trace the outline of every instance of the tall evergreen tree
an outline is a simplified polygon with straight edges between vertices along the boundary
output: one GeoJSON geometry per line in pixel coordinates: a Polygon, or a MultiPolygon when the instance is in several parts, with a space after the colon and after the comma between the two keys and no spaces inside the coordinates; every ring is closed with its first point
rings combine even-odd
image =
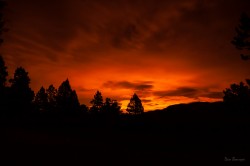
{"type": "Polygon", "coordinates": [[[7,66],[6,68],[5,63],[1,55],[0,56],[0,108],[1,112],[0,110],[0,115],[2,114],[6,114],[8,110],[9,104],[8,105],[9,99],[9,95],[8,91],[9,89],[10,88],[6,87],[7,75],[8,77],[7,66]]]}
{"type": "Polygon", "coordinates": [[[71,101],[70,101],[72,105],[72,109],[76,111],[79,111],[80,109],[80,102],[79,102],[77,94],[75,90],[73,90],[71,96],[71,101]]]}
{"type": "Polygon", "coordinates": [[[94,94],[94,99],[90,102],[92,105],[91,109],[90,107],[90,112],[93,113],[100,113],[102,109],[103,105],[103,99],[102,95],[100,91],[97,91],[95,95],[94,94]]]}
{"type": "Polygon", "coordinates": [[[138,114],[142,114],[144,111],[143,105],[142,105],[141,101],[137,95],[138,94],[134,94],[132,98],[131,98],[126,110],[129,114],[133,114],[137,115],[138,114]]]}
{"type": "Polygon", "coordinates": [[[102,112],[105,113],[109,113],[111,111],[112,101],[110,98],[106,98],[105,102],[103,103],[102,112]]]}
{"type": "Polygon", "coordinates": [[[13,79],[10,79],[11,87],[12,90],[18,94],[16,95],[22,95],[19,97],[23,97],[24,100],[27,100],[27,102],[31,102],[32,101],[34,97],[34,93],[31,89],[29,85],[30,85],[30,79],[28,75],[28,71],[27,73],[24,68],[20,67],[18,67],[15,71],[13,79]]]}
{"type": "Polygon", "coordinates": [[[27,73],[24,68],[20,67],[18,67],[15,71],[13,79],[10,79],[11,87],[10,86],[11,93],[11,97],[13,101],[13,104],[19,108],[20,109],[26,109],[30,108],[34,97],[34,93],[30,87],[30,79],[28,75],[28,71],[27,73]]]}
{"type": "Polygon", "coordinates": [[[36,107],[37,107],[39,111],[44,111],[42,112],[47,111],[48,111],[48,96],[44,88],[45,87],[41,87],[40,89],[35,96],[34,103],[36,107]]]}
{"type": "Polygon", "coordinates": [[[56,109],[57,105],[57,89],[52,85],[51,84],[48,88],[47,90],[46,88],[46,92],[48,100],[48,110],[50,111],[54,111],[56,109]]]}
{"type": "Polygon", "coordinates": [[[122,113],[120,104],[115,100],[112,100],[111,109],[111,113],[117,115],[121,114],[122,113]]]}
{"type": "MultiPolygon", "coordinates": [[[[249,51],[250,49],[250,40],[249,42],[250,36],[250,18],[246,13],[242,13],[240,19],[240,23],[236,29],[236,35],[231,42],[237,49],[241,50],[245,50],[249,51]]],[[[250,55],[245,54],[241,54],[241,58],[244,60],[246,60],[250,59],[250,55]]]]}
{"type": "Polygon", "coordinates": [[[68,79],[65,81],[59,86],[57,96],[57,105],[59,110],[65,112],[69,112],[73,113],[75,111],[79,111],[80,109],[80,104],[77,96],[76,91],[72,90],[68,79]]]}
{"type": "Polygon", "coordinates": [[[5,63],[3,58],[0,54],[0,92],[4,87],[5,89],[8,74],[7,70],[7,66],[6,68],[5,63]]]}
{"type": "Polygon", "coordinates": [[[115,115],[119,115],[121,112],[120,108],[121,110],[121,108],[119,104],[116,100],[113,100],[109,98],[106,98],[105,102],[102,109],[102,112],[106,114],[115,115]]]}

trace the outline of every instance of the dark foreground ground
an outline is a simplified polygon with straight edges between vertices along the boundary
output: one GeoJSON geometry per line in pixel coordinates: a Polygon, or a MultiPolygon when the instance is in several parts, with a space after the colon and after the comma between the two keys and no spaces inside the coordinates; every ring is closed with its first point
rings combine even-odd
{"type": "Polygon", "coordinates": [[[199,112],[193,111],[172,113],[174,112],[164,110],[148,113],[138,117],[120,116],[119,118],[95,117],[38,117],[1,119],[0,130],[1,134],[0,139],[0,165],[119,165],[188,165],[196,163],[200,165],[248,165],[250,160],[249,156],[250,148],[250,125],[249,116],[245,114],[226,114],[222,111],[199,112]]]}

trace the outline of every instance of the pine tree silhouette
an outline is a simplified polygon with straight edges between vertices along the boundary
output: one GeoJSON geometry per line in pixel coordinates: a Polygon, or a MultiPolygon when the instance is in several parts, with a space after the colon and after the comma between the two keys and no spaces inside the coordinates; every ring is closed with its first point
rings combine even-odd
{"type": "Polygon", "coordinates": [[[30,79],[28,75],[28,71],[27,73],[24,68],[20,67],[18,67],[15,71],[13,79],[10,79],[11,86],[10,87],[11,92],[12,106],[14,106],[15,111],[18,111],[18,109],[27,113],[31,108],[33,99],[34,97],[34,93],[30,87],[29,88],[30,80],[30,79]]]}
{"type": "Polygon", "coordinates": [[[46,92],[44,87],[41,87],[40,89],[35,96],[34,103],[36,107],[38,110],[43,112],[48,111],[48,96],[46,92]]]}
{"type": "Polygon", "coordinates": [[[46,92],[48,100],[48,111],[55,111],[57,106],[57,89],[52,85],[51,84],[48,88],[47,90],[46,88],[46,92]]]}
{"type": "Polygon", "coordinates": [[[0,91],[4,88],[5,88],[7,80],[8,73],[7,70],[7,66],[6,68],[5,63],[3,58],[0,54],[0,91]]]}
{"type": "MultiPolygon", "coordinates": [[[[240,23],[236,29],[236,35],[231,42],[237,49],[242,50],[250,50],[250,44],[249,40],[250,36],[250,18],[246,13],[242,13],[240,19],[240,23]]],[[[250,55],[242,54],[241,53],[241,57],[243,60],[247,60],[250,59],[250,55]]]]}
{"type": "Polygon", "coordinates": [[[56,100],[57,98],[57,108],[61,111],[65,113],[72,113],[76,112],[80,110],[80,104],[77,96],[76,91],[72,90],[68,79],[65,81],[59,86],[57,95],[56,100]]]}
{"type": "Polygon", "coordinates": [[[132,98],[131,98],[126,110],[129,114],[136,114],[134,115],[142,114],[144,111],[144,109],[142,105],[141,101],[137,95],[138,94],[134,94],[132,98]]]}
{"type": "Polygon", "coordinates": [[[121,114],[121,109],[120,111],[121,107],[120,108],[119,103],[115,100],[109,99],[111,98],[106,98],[105,103],[103,105],[102,111],[104,114],[111,115],[117,115],[121,114]]]}
{"type": "Polygon", "coordinates": [[[8,105],[9,99],[9,89],[10,88],[6,87],[7,77],[8,76],[7,67],[6,68],[4,60],[1,55],[0,56],[0,111],[1,109],[0,115],[6,114],[9,108],[9,103],[8,105]]]}
{"type": "Polygon", "coordinates": [[[94,99],[90,102],[92,105],[91,109],[90,107],[90,112],[94,114],[99,113],[102,111],[103,103],[103,99],[102,95],[100,91],[97,91],[95,95],[94,94],[94,99]]]}

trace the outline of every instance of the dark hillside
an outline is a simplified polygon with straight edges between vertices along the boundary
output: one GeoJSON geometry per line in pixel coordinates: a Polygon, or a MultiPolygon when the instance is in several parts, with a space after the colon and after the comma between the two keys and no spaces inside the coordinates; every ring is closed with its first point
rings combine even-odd
{"type": "Polygon", "coordinates": [[[48,165],[61,164],[66,165],[70,164],[103,165],[165,165],[169,163],[177,165],[187,163],[199,163],[203,165],[208,165],[221,162],[223,165],[225,157],[237,157],[243,159],[247,159],[249,150],[249,121],[247,117],[225,115],[226,109],[222,103],[199,103],[183,104],[171,106],[161,111],[149,112],[136,116],[122,115],[115,118],[110,118],[102,116],[96,117],[90,115],[70,116],[62,116],[57,117],[47,116],[26,117],[25,119],[16,118],[1,120],[1,146],[2,160],[5,161],[17,162],[14,164],[25,163],[36,165],[38,160],[41,165],[48,165]]]}

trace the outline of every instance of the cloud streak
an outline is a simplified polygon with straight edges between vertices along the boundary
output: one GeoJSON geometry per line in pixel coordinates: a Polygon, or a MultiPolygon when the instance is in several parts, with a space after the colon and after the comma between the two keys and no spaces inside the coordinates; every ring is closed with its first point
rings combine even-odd
{"type": "Polygon", "coordinates": [[[178,88],[173,90],[159,91],[155,91],[153,94],[158,97],[163,98],[177,96],[190,98],[194,98],[195,99],[199,97],[203,97],[215,99],[222,99],[223,95],[222,91],[210,91],[209,88],[205,88],[183,87],[178,87],[178,88]]]}
{"type": "Polygon", "coordinates": [[[149,90],[153,89],[154,85],[153,87],[153,82],[149,81],[134,82],[122,81],[115,82],[113,81],[108,81],[103,84],[104,89],[105,88],[120,89],[131,89],[136,91],[140,91],[149,90]]]}

